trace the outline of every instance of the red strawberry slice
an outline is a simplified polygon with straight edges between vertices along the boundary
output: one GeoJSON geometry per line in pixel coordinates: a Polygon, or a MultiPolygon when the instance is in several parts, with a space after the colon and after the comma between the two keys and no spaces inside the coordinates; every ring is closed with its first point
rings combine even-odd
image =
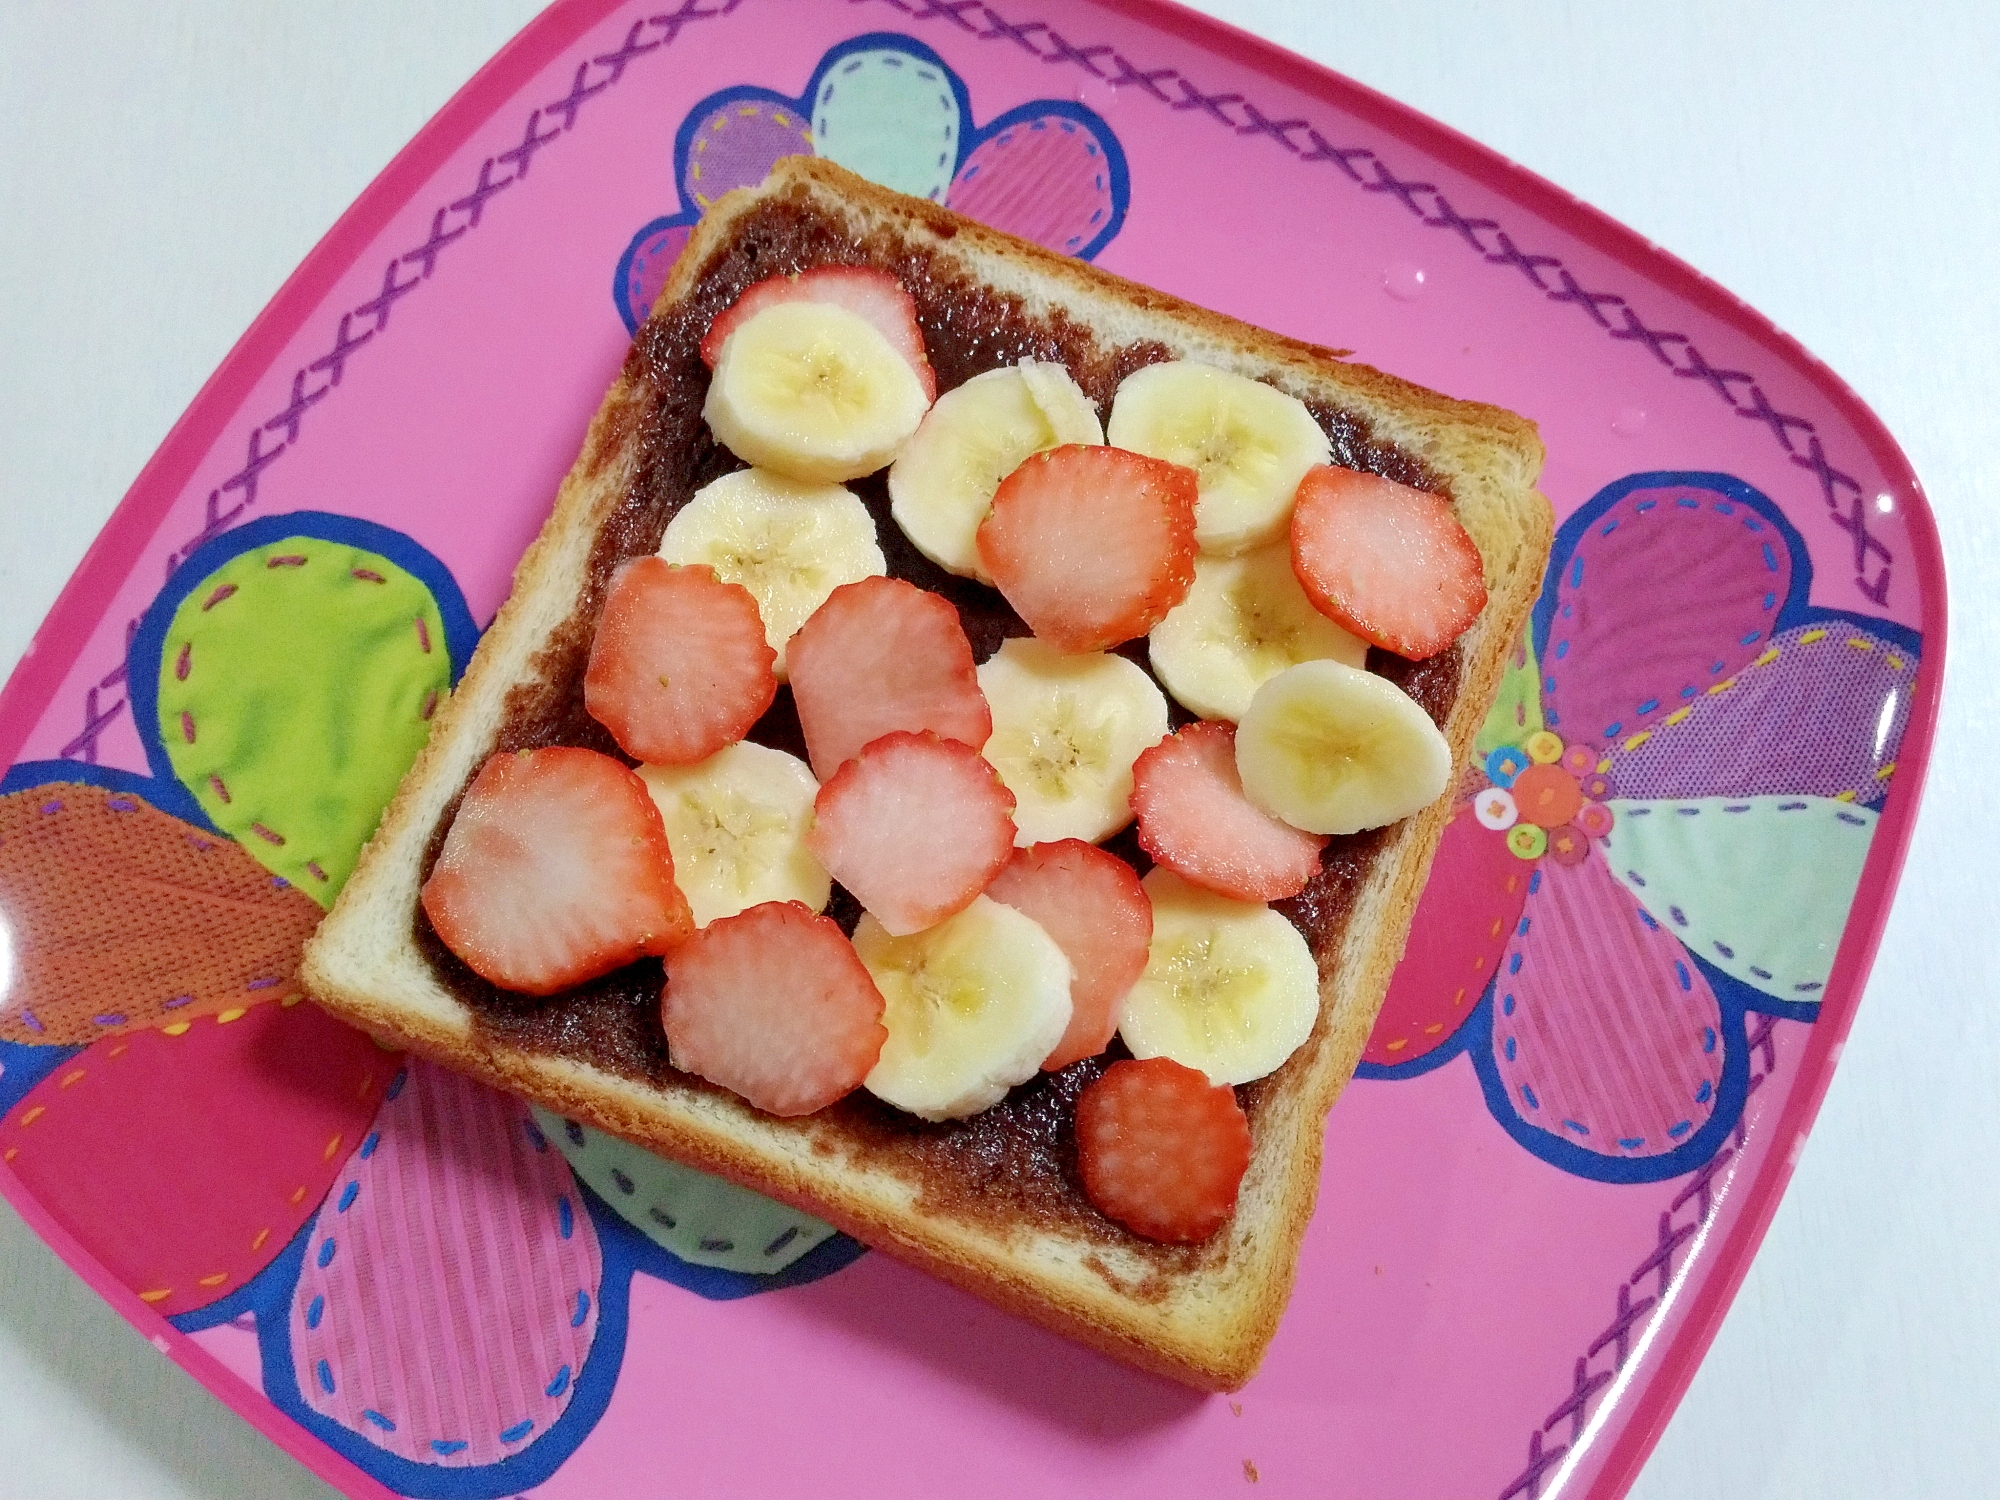
{"type": "Polygon", "coordinates": [[[470,784],[421,896],[423,908],[446,946],[479,974],[505,989],[547,995],[646,956],[666,953],[694,932],[690,907],[674,881],[672,859],[661,817],[642,779],[616,760],[585,748],[555,747],[490,756],[470,784]]]}
{"type": "Polygon", "coordinates": [[[1123,1000],[1146,966],[1152,930],[1152,908],[1135,871],[1121,859],[1077,838],[1019,848],[984,893],[1032,918],[1056,942],[1072,965],[1072,1017],[1069,1027],[1041,1067],[1051,1072],[1102,1051],[1116,1031],[1123,1000]]]}
{"type": "Polygon", "coordinates": [[[671,955],[662,1003],[663,1022],[673,1064],[734,1092],[759,1109],[778,1116],[804,1115],[825,1107],[858,1087],[875,1064],[888,1034],[881,1022],[885,1000],[838,925],[797,902],[766,902],[713,922],[671,955]]]}
{"type": "Polygon", "coordinates": [[[1079,1167],[1087,1196],[1101,1212],[1147,1239],[1190,1243],[1208,1238],[1231,1217],[1252,1150],[1248,1122],[1230,1087],[1210,1084],[1203,1073],[1164,1058],[1117,1061],[1081,1094],[1077,1102],[1076,1131],[1079,1167]]]}
{"type": "Polygon", "coordinates": [[[713,321],[699,348],[703,363],[713,370],[729,335],[750,318],[770,307],[795,300],[837,305],[869,321],[910,365],[924,387],[927,400],[936,400],[937,386],[911,296],[893,275],[866,267],[826,266],[796,274],[772,277],[752,285],[713,321]]]}
{"type": "Polygon", "coordinates": [[[596,632],[584,683],[585,707],[632,757],[653,765],[694,764],[743,737],[770,706],[776,694],[775,661],[754,597],[741,585],[722,581],[708,565],[675,565],[653,556],[623,563],[614,574],[596,632]]]}
{"type": "Polygon", "coordinates": [[[1298,490],[1291,530],[1294,573],[1318,611],[1367,641],[1410,659],[1422,659],[1443,650],[1472,623],[1486,603],[1482,561],[1476,547],[1443,497],[1380,477],[1332,466],[1309,469],[1298,490]]]}
{"type": "Polygon", "coordinates": [[[1138,842],[1152,858],[1199,886],[1245,901],[1272,901],[1298,894],[1318,870],[1327,838],[1299,830],[1256,807],[1243,793],[1235,759],[1235,726],[1217,721],[1191,724],[1143,752],[1135,763],[1131,805],[1138,820],[1138,842]]]}
{"type": "Polygon", "coordinates": [[[945,599],[901,580],[872,576],[836,589],[791,639],[787,647],[788,675],[814,774],[824,780],[869,743],[893,731],[929,732],[978,748],[991,736],[991,713],[978,685],[972,651],[954,607],[945,599]]]}
{"type": "Polygon", "coordinates": [[[992,768],[971,746],[930,733],[895,732],[872,742],[819,789],[808,844],[825,869],[894,935],[908,935],[935,924],[969,906],[1010,858],[1015,832],[1012,815],[1015,799],[992,768]]]}
{"type": "Polygon", "coordinates": [[[1002,594],[1039,637],[1070,653],[1103,650],[1145,634],[1185,597],[1194,578],[1196,477],[1194,470],[1135,453],[1103,446],[1067,445],[1032,456],[1002,481],[976,537],[980,556],[1002,594]]]}

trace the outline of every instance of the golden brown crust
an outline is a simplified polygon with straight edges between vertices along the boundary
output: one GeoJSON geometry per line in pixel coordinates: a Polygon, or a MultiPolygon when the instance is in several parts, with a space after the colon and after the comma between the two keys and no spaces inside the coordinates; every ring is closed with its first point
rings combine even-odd
{"type": "MultiPolygon", "coordinates": [[[[1256,1145],[1236,1215],[1207,1257],[1182,1272],[1049,1228],[1011,1230],[918,1209],[916,1188],[830,1139],[778,1123],[715,1091],[644,1085],[583,1064],[493,1044],[428,969],[411,936],[422,853],[454,795],[494,742],[510,687],[533,674],[536,653],[571,610],[598,531],[633,479],[642,392],[623,374],[600,407],[548,522],[517,568],[512,591],[337,903],[306,951],[302,983],[327,1009],[373,1032],[576,1118],[777,1197],[1014,1312],[1162,1375],[1205,1389],[1235,1389],[1252,1375],[1289,1298],[1299,1245],[1317,1193],[1324,1117],[1355,1068],[1394,968],[1449,809],[1448,798],[1401,824],[1372,864],[1331,962],[1322,964],[1322,1009],[1312,1037],[1259,1105],[1256,1145]]],[[[845,221],[860,234],[918,237],[988,284],[1063,310],[1110,340],[1142,337],[1237,368],[1305,396],[1352,410],[1446,479],[1485,562],[1490,603],[1460,644],[1461,679],[1444,732],[1462,766],[1538,592],[1554,526],[1548,504],[1532,491],[1542,452],[1532,425],[1504,410],[1451,400],[1310,345],[1251,327],[874,186],[826,162],[791,157],[762,186],[723,197],[696,229],[660,296],[661,308],[686,298],[740,216],[777,195],[845,221]]]]}

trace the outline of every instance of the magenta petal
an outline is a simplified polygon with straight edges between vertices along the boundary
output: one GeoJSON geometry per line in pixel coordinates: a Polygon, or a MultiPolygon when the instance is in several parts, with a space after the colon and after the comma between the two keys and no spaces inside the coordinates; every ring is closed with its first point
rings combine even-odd
{"type": "Polygon", "coordinates": [[[632,247],[623,266],[619,290],[627,320],[634,329],[644,322],[692,231],[692,224],[681,223],[667,226],[642,236],[632,247]]]}
{"type": "Polygon", "coordinates": [[[289,1317],[294,1373],[301,1395],[313,1409],[401,1459],[451,1467],[487,1466],[520,1451],[562,1416],[595,1336],[602,1265],[594,1228],[566,1162],[540,1134],[525,1103],[428,1063],[414,1060],[341,1173],[312,1227],[289,1317]]]}
{"type": "Polygon", "coordinates": [[[1641,1157],[1666,1153],[1700,1129],[1714,1111],[1724,1063],[1718,1002],[1705,979],[1677,940],[1648,918],[1600,858],[1568,867],[1546,860],[1539,866],[1496,987],[1492,1026],[1493,1058],[1509,1099],[1520,1118],[1584,1149],[1608,1156],[1641,1157]]]}
{"type": "Polygon", "coordinates": [[[1089,124],[1066,114],[1052,111],[1009,125],[974,147],[948,189],[947,202],[952,209],[1062,253],[1080,254],[1103,234],[1115,212],[1111,168],[1105,147],[1089,124]]]}
{"type": "Polygon", "coordinates": [[[1695,485],[1633,490],[1591,523],[1571,555],[1561,565],[1554,614],[1540,647],[1546,723],[1563,737],[1610,741],[1651,726],[1751,662],[1764,649],[1791,582],[1791,557],[1785,539],[1749,506],[1695,485]]]}
{"type": "Polygon", "coordinates": [[[1684,721],[1660,724],[1630,750],[1630,738],[1611,748],[1612,777],[1620,796],[1647,799],[1799,794],[1874,802],[1886,791],[1908,716],[1918,662],[1916,655],[1849,624],[1836,621],[1782,632],[1749,666],[1700,694],[1684,721]]]}

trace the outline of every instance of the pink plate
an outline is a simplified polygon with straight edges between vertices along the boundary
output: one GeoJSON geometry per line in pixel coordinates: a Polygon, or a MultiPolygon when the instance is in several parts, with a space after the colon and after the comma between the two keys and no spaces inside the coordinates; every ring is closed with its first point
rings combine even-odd
{"type": "Polygon", "coordinates": [[[1910,836],[1942,681],[1945,585],[1933,522],[1905,458],[1841,382],[1752,311],[1638,237],[1452,132],[1277,49],[1152,0],[668,0],[563,0],[506,47],[372,184],[243,338],[128,494],[0,697],[0,1176],[0,1188],[78,1273],[208,1387],[326,1479],[354,1496],[923,1495],[1140,1497],[1273,1491],[1338,1498],[1622,1495],[1691,1378],[1776,1207],[1851,1024],[1910,836]],[[535,532],[633,327],[707,202],[805,149],[1199,302],[1537,420],[1561,532],[1534,621],[1486,731],[1366,1061],[1329,1121],[1324,1185],[1290,1309],[1260,1375],[1235,1398],[1195,1396],[1043,1334],[801,1218],[343,1033],[292,996],[290,942],[333,895],[535,532]]]}

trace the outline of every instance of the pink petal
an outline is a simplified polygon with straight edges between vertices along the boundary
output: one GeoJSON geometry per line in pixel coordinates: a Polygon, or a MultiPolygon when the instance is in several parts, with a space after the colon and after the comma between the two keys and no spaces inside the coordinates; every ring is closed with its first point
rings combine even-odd
{"type": "Polygon", "coordinates": [[[1105,147],[1090,123],[1053,111],[1016,122],[977,145],[959,170],[947,194],[947,206],[990,225],[1067,254],[1080,254],[1108,228],[1115,210],[1110,161],[1105,147]]]}

